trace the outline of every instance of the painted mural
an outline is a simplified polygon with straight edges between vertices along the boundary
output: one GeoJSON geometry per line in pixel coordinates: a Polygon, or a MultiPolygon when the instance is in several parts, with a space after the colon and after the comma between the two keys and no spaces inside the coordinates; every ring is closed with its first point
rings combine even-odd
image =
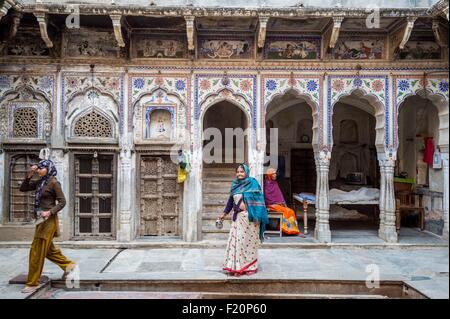
{"type": "Polygon", "coordinates": [[[396,58],[404,60],[423,59],[442,59],[441,53],[442,53],[440,46],[436,43],[432,41],[409,41],[405,46],[404,50],[399,50],[396,55],[396,58]]]}
{"type": "Polygon", "coordinates": [[[157,109],[150,107],[146,109],[145,126],[145,139],[170,139],[172,135],[173,118],[172,117],[172,109],[157,109]]]}
{"type": "Polygon", "coordinates": [[[30,36],[25,34],[18,34],[14,39],[14,41],[8,43],[4,50],[4,55],[15,56],[27,56],[38,57],[45,56],[45,57],[50,55],[50,51],[45,44],[39,34],[35,34],[34,36],[30,36]]]}
{"type": "Polygon", "coordinates": [[[253,57],[253,41],[249,39],[248,40],[228,39],[205,39],[200,39],[199,54],[199,58],[212,59],[244,59],[253,57]]]}
{"type": "Polygon", "coordinates": [[[265,49],[264,56],[268,59],[290,59],[294,60],[313,59],[320,59],[321,43],[320,37],[315,38],[276,38],[268,39],[265,49]]]}
{"type": "Polygon", "coordinates": [[[343,38],[338,40],[334,49],[332,49],[331,58],[339,60],[372,60],[383,59],[385,48],[385,44],[383,39],[372,39],[368,40],[349,38],[343,38]]]}
{"type": "Polygon", "coordinates": [[[133,38],[133,58],[168,58],[172,59],[179,58],[187,58],[187,48],[186,44],[182,41],[175,39],[161,39],[149,38],[144,35],[138,35],[133,38]]]}
{"type": "Polygon", "coordinates": [[[88,57],[95,58],[119,58],[125,56],[117,45],[117,42],[113,33],[107,32],[97,32],[90,31],[82,33],[66,32],[64,39],[64,55],[68,57],[80,57],[84,58],[88,57]]]}

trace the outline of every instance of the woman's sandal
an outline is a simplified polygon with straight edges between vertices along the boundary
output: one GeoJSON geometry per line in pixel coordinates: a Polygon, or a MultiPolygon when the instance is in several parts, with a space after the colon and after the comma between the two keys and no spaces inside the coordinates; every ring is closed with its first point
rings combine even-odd
{"type": "Polygon", "coordinates": [[[39,286],[27,286],[20,291],[23,293],[32,293],[36,291],[38,287],[39,286]]]}

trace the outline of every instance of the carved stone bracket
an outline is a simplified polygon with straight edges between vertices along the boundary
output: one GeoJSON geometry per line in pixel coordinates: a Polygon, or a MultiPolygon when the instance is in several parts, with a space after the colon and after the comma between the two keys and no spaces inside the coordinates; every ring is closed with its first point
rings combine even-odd
{"type": "Polygon", "coordinates": [[[12,21],[8,37],[9,40],[13,39],[16,35],[21,21],[23,15],[22,13],[18,11],[14,11],[12,14],[12,21]]]}
{"type": "Polygon", "coordinates": [[[122,28],[121,21],[122,15],[110,15],[111,20],[112,20],[115,37],[117,41],[119,47],[125,47],[125,43],[122,32],[122,28]]]}
{"type": "Polygon", "coordinates": [[[414,24],[417,19],[417,17],[407,17],[407,24],[404,30],[403,36],[399,46],[400,49],[404,49],[404,47],[408,41],[410,37],[414,24]]]}
{"type": "Polygon", "coordinates": [[[259,48],[263,48],[265,43],[267,26],[267,23],[269,19],[269,17],[265,16],[260,16],[259,18],[259,22],[258,41],[258,46],[259,48]]]}
{"type": "Polygon", "coordinates": [[[327,48],[334,48],[336,44],[339,37],[339,36],[341,25],[344,19],[344,17],[334,17],[333,20],[333,25],[331,29],[331,32],[329,32],[329,36],[330,37],[326,38],[327,48]]]}
{"type": "Polygon", "coordinates": [[[6,16],[9,10],[10,9],[16,6],[15,1],[11,0],[5,0],[0,3],[0,20],[4,17],[2,16],[6,16]]]}
{"type": "Polygon", "coordinates": [[[440,26],[439,20],[434,18],[432,27],[435,38],[437,43],[443,48],[447,48],[448,46],[448,39],[447,35],[442,29],[440,26]]]}
{"type": "Polygon", "coordinates": [[[53,46],[53,42],[50,40],[47,29],[47,16],[46,12],[38,11],[39,12],[34,12],[34,14],[36,17],[39,24],[41,35],[42,38],[48,48],[52,48],[53,46]]]}
{"type": "Polygon", "coordinates": [[[409,39],[414,26],[414,24],[417,19],[417,17],[407,17],[407,21],[405,26],[400,28],[396,31],[390,36],[390,57],[393,57],[395,52],[400,49],[400,50],[405,48],[404,47],[408,41],[409,39]]]}
{"type": "Polygon", "coordinates": [[[194,34],[195,30],[194,24],[195,18],[195,16],[185,16],[186,24],[186,28],[188,45],[188,49],[192,51],[195,50],[194,34]]]}

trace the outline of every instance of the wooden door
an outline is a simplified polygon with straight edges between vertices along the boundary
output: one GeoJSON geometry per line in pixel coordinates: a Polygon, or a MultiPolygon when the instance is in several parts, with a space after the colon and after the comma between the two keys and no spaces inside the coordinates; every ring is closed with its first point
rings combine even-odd
{"type": "Polygon", "coordinates": [[[180,236],[180,208],[179,184],[177,182],[177,164],[173,163],[170,156],[142,156],[140,164],[140,236],[180,236]]]}
{"type": "Polygon", "coordinates": [[[91,154],[75,155],[75,231],[74,233],[76,237],[113,237],[113,221],[115,202],[115,178],[114,174],[115,170],[114,159],[114,155],[108,155],[98,154],[96,158],[91,154]]]}
{"type": "MultiPolygon", "coordinates": [[[[34,154],[19,154],[11,157],[10,167],[9,190],[9,209],[9,222],[16,223],[31,221],[33,216],[35,195],[35,191],[23,192],[19,190],[21,184],[31,166],[37,164],[39,160],[38,156],[34,154]]],[[[36,181],[39,179],[36,172],[32,180],[36,181]]]]}
{"type": "Polygon", "coordinates": [[[316,193],[316,170],[315,166],[314,153],[312,149],[294,149],[291,153],[291,194],[303,192],[316,193]]]}

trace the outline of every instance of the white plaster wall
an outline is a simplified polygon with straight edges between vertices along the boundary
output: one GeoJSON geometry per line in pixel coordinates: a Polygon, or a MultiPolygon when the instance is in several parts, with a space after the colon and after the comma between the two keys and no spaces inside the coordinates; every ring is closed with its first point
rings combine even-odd
{"type": "MultiPolygon", "coordinates": [[[[276,105],[271,105],[270,113],[266,119],[266,123],[270,120],[274,123],[274,128],[278,128],[279,146],[279,153],[289,154],[285,157],[286,171],[286,177],[290,177],[291,160],[290,155],[291,149],[312,148],[311,143],[297,143],[297,124],[303,120],[313,120],[311,108],[307,103],[299,103],[282,110],[276,105]]],[[[312,140],[312,129],[309,136],[312,140]]]]}
{"type": "Polygon", "coordinates": [[[376,158],[374,152],[368,149],[375,146],[375,119],[372,115],[353,106],[342,103],[337,103],[334,108],[333,119],[333,143],[334,143],[330,165],[330,180],[334,180],[338,177],[341,157],[340,156],[348,151],[357,157],[358,170],[364,173],[374,181],[376,177],[376,158]],[[341,128],[340,125],[342,120],[353,120],[356,122],[358,131],[358,142],[354,144],[344,144],[340,143],[341,128]]]}
{"type": "MultiPolygon", "coordinates": [[[[423,154],[423,142],[425,136],[432,136],[435,147],[439,140],[439,118],[437,108],[429,101],[424,99],[419,96],[411,96],[401,105],[399,117],[399,145],[398,158],[399,162],[398,173],[403,171],[407,172],[409,177],[413,178],[417,178],[417,162],[422,162],[423,154]]],[[[444,183],[444,174],[442,169],[434,169],[428,166],[429,182],[429,190],[442,192],[444,183]]]]}

